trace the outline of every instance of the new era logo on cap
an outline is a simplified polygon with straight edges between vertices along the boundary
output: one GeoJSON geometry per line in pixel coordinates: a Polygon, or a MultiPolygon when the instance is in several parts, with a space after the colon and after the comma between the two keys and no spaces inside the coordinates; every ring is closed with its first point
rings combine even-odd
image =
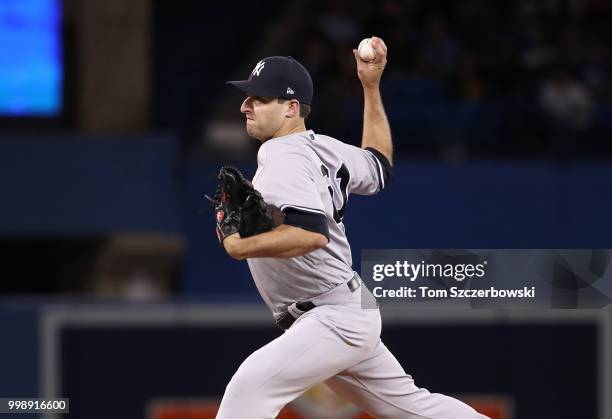
{"type": "Polygon", "coordinates": [[[272,56],[260,60],[252,71],[248,80],[228,81],[227,83],[236,87],[248,95],[267,97],[273,97],[298,100],[301,103],[310,105],[312,101],[313,91],[313,86],[311,77],[305,67],[293,58],[288,56],[272,56]]]}

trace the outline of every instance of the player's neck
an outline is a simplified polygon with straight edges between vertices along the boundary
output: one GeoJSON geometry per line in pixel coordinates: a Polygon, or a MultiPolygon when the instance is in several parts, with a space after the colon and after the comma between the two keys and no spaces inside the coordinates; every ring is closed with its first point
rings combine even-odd
{"type": "Polygon", "coordinates": [[[306,129],[305,124],[303,119],[300,120],[300,121],[295,124],[284,126],[279,129],[271,138],[271,139],[285,136],[297,133],[306,131],[306,129]]]}

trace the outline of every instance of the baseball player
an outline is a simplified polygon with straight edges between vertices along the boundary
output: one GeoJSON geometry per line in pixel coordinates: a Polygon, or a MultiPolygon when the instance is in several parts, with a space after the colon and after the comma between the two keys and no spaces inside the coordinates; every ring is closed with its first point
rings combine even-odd
{"type": "Polygon", "coordinates": [[[381,319],[376,301],[352,269],[352,256],[342,220],[350,194],[372,195],[382,190],[389,181],[392,171],[392,139],[378,86],[387,60],[387,49],[382,39],[373,37],[371,41],[377,57],[371,62],[362,61],[354,49],[358,75],[364,91],[364,122],[361,149],[306,129],[305,124],[313,94],[312,80],[307,70],[293,58],[276,56],[263,59],[254,68],[248,80],[227,82],[247,94],[240,110],[245,115],[247,135],[263,142],[258,154],[258,167],[252,183],[267,203],[280,208],[284,215],[284,223],[264,233],[243,237],[235,229],[224,229],[224,212],[217,212],[218,235],[227,253],[235,259],[246,259],[259,292],[285,333],[252,354],[243,362],[227,386],[217,417],[221,419],[273,419],[285,405],[316,384],[324,382],[332,389],[377,418],[446,419],[467,419],[486,418],[456,399],[418,388],[380,339],[381,319]]]}

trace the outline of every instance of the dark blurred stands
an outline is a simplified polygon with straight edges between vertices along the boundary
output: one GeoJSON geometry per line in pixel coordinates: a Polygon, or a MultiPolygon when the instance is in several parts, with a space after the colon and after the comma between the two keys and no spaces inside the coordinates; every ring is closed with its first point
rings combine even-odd
{"type": "MultiPolygon", "coordinates": [[[[607,23],[612,17],[612,7],[609,2],[560,0],[547,2],[524,0],[512,2],[495,2],[476,0],[457,2],[409,0],[361,1],[358,6],[345,0],[315,1],[302,19],[311,23],[304,29],[301,39],[289,53],[302,59],[311,71],[317,87],[311,124],[316,129],[357,143],[360,136],[361,104],[351,51],[363,36],[378,35],[385,39],[390,49],[390,57],[382,88],[386,106],[399,151],[412,155],[416,152],[435,152],[447,145],[463,144],[476,153],[499,156],[511,154],[548,155],[554,148],[557,131],[550,126],[548,113],[540,104],[541,90],[562,71],[583,91],[593,107],[587,111],[583,127],[579,133],[577,153],[598,156],[611,150],[612,81],[610,77],[612,66],[612,30],[607,23]]],[[[560,97],[572,94],[562,90],[560,97]]]]}
{"type": "Polygon", "coordinates": [[[228,89],[224,83],[243,63],[246,54],[255,50],[268,30],[269,23],[275,20],[285,10],[277,0],[266,1],[260,0],[245,2],[207,2],[188,0],[178,3],[164,0],[152,0],[153,8],[151,15],[152,23],[151,38],[153,47],[151,52],[152,90],[152,129],[178,133],[181,156],[186,160],[202,140],[203,128],[219,104],[219,98],[227,94],[228,89]]]}
{"type": "MultiPolygon", "coordinates": [[[[256,45],[266,31],[242,23],[249,20],[265,22],[284,10],[274,1],[254,1],[240,5],[226,2],[208,3],[193,1],[136,0],[132,2],[117,0],[61,1],[65,92],[62,118],[37,119],[28,117],[0,119],[0,165],[2,200],[0,211],[0,249],[3,256],[3,276],[12,279],[2,282],[0,293],[94,293],[98,295],[154,298],[177,290],[184,246],[183,196],[187,174],[185,168],[193,144],[201,140],[203,121],[209,117],[225,86],[221,80],[240,63],[245,45],[256,45]]],[[[201,214],[204,204],[200,202],[184,211],[201,214]]],[[[36,9],[37,5],[31,2],[23,6],[36,9]]]]}
{"type": "Polygon", "coordinates": [[[593,158],[610,159],[612,131],[612,30],[609,26],[612,6],[603,1],[422,1],[261,1],[229,3],[99,0],[65,0],[65,24],[71,31],[77,66],[67,73],[77,111],[65,134],[32,129],[26,137],[2,130],[0,138],[0,185],[3,201],[0,210],[0,248],[5,249],[5,275],[33,282],[15,280],[0,290],[13,291],[82,291],[81,283],[65,286],[66,267],[89,259],[98,272],[69,274],[74,278],[93,277],[128,266],[121,254],[134,254],[135,271],[125,275],[142,279],[141,254],[148,253],[151,273],[160,250],[177,265],[171,289],[210,297],[257,298],[244,263],[234,263],[217,245],[202,194],[214,192],[214,175],[220,164],[235,163],[252,175],[257,141],[247,140],[239,110],[241,95],[223,84],[227,79],[246,78],[259,57],[289,53],[304,62],[314,77],[316,88],[309,128],[359,144],[362,122],[361,92],[351,51],[362,37],[375,34],[388,41],[390,57],[382,89],[398,152],[396,180],[382,196],[367,201],[353,196],[346,216],[357,268],[359,249],[379,247],[609,247],[612,175],[605,161],[594,165],[593,158]],[[406,208],[385,228],[366,219],[379,208],[406,208]],[[223,276],[242,278],[238,283],[214,280],[223,276]],[[168,240],[151,249],[159,234],[168,240]],[[220,146],[232,144],[225,155],[218,153],[220,146]],[[142,236],[140,244],[134,246],[134,234],[142,236]],[[60,282],[50,287],[49,275],[60,282]]]}

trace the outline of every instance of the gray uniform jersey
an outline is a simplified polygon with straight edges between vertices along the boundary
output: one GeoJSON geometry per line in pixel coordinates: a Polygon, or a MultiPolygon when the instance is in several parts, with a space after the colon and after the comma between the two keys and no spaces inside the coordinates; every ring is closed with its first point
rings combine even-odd
{"type": "Polygon", "coordinates": [[[346,208],[348,196],[353,193],[369,196],[384,188],[383,168],[379,158],[371,152],[339,141],[331,137],[314,134],[312,130],[273,139],[263,143],[258,153],[258,168],[253,180],[254,185],[268,203],[278,206],[284,211],[292,209],[306,213],[325,215],[330,239],[326,246],[300,257],[288,258],[254,258],[247,261],[259,292],[274,314],[280,313],[291,303],[316,296],[350,279],[353,275],[351,251],[341,219],[346,208]]]}

